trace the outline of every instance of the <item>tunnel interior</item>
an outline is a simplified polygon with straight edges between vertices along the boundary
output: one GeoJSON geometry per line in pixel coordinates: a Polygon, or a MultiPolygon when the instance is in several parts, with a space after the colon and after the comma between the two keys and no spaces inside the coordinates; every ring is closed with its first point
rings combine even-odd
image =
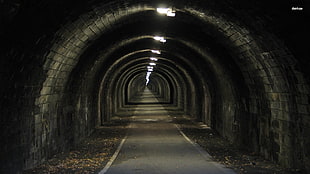
{"type": "MultiPolygon", "coordinates": [[[[122,1],[70,1],[15,1],[1,1],[2,28],[0,32],[2,41],[0,70],[1,80],[6,83],[0,86],[1,133],[1,172],[14,173],[37,166],[55,154],[69,149],[91,134],[95,128],[108,122],[115,117],[128,117],[136,115],[157,115],[166,114],[161,106],[172,116],[187,116],[208,125],[225,138],[243,148],[250,150],[285,167],[298,168],[309,171],[310,161],[310,131],[309,126],[310,122],[309,53],[305,44],[307,32],[306,20],[308,16],[307,9],[300,11],[291,11],[292,4],[249,1],[234,1],[224,0],[215,2],[210,0],[202,1],[140,1],[136,0],[122,1]],[[159,8],[171,8],[170,15],[158,13],[159,8]]],[[[301,1],[293,6],[304,6],[301,1]]]]}

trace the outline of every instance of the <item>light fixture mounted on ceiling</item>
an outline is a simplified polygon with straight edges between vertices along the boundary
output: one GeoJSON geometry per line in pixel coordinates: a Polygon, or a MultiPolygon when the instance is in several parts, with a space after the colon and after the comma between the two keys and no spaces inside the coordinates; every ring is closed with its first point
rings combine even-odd
{"type": "Polygon", "coordinates": [[[175,17],[176,15],[176,11],[171,8],[157,8],[157,12],[161,14],[165,14],[167,16],[171,17],[175,17]]]}
{"type": "Polygon", "coordinates": [[[152,72],[153,71],[153,67],[151,66],[147,66],[147,68],[148,72],[152,72]]]}
{"type": "Polygon", "coordinates": [[[167,42],[165,41],[167,40],[163,37],[159,36],[154,36],[153,39],[163,43],[167,42]]]}
{"type": "Polygon", "coordinates": [[[161,54],[161,51],[159,50],[151,50],[151,52],[157,54],[161,54]]]}
{"type": "Polygon", "coordinates": [[[158,59],[153,57],[150,57],[150,60],[154,61],[158,61],[158,59]]]}
{"type": "Polygon", "coordinates": [[[150,78],[151,72],[147,72],[146,75],[146,79],[145,77],[146,81],[146,84],[147,86],[150,80],[150,78]]]}

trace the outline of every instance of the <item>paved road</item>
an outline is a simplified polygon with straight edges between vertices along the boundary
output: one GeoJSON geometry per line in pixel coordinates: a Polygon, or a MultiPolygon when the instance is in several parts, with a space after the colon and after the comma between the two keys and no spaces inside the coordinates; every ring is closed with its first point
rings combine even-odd
{"type": "Polygon", "coordinates": [[[131,122],[128,135],[117,157],[110,167],[104,169],[108,171],[101,171],[101,173],[114,174],[191,174],[233,174],[234,172],[212,161],[207,153],[196,145],[191,144],[179,131],[175,124],[172,123],[169,116],[137,116],[132,118],[132,122],[131,122]]]}

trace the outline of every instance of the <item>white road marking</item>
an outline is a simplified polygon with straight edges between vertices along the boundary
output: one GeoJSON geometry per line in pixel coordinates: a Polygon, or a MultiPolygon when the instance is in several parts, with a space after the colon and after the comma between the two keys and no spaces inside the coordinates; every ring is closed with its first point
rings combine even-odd
{"type": "Polygon", "coordinates": [[[105,174],[111,166],[117,157],[121,149],[127,138],[127,136],[125,136],[122,140],[120,144],[115,152],[109,161],[106,165],[103,170],[102,170],[97,174],[105,174]]]}
{"type": "Polygon", "coordinates": [[[203,149],[196,143],[195,143],[185,135],[181,129],[180,129],[178,125],[175,124],[176,127],[180,133],[189,143],[193,145],[196,150],[206,159],[209,161],[210,160],[212,160],[212,157],[203,149]]]}
{"type": "Polygon", "coordinates": [[[235,172],[234,171],[219,163],[217,163],[212,160],[212,156],[207,152],[200,146],[196,143],[194,142],[185,135],[178,125],[175,124],[176,127],[180,133],[188,142],[194,146],[194,147],[204,158],[215,166],[226,174],[235,174],[235,172]]]}

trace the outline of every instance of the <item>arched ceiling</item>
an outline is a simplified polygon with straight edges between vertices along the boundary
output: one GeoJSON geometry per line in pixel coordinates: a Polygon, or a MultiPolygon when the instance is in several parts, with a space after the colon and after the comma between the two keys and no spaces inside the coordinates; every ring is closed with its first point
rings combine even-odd
{"type": "MultiPolygon", "coordinates": [[[[309,72],[309,63],[305,45],[299,44],[298,36],[305,41],[302,32],[297,32],[296,25],[300,26],[300,30],[305,30],[306,13],[302,12],[286,12],[292,6],[286,2],[279,4],[278,2],[246,0],[234,1],[229,0],[215,1],[209,0],[199,1],[171,0],[167,1],[107,0],[75,1],[71,0],[41,1],[34,0],[24,1],[2,1],[5,27],[0,30],[2,40],[6,43],[3,48],[7,60],[3,66],[11,77],[6,88],[13,86],[16,100],[21,96],[25,99],[18,103],[25,112],[27,122],[23,126],[28,130],[35,130],[34,140],[39,141],[44,140],[37,150],[38,154],[51,146],[60,147],[54,139],[58,140],[67,138],[78,139],[90,132],[92,128],[108,121],[115,115],[123,115],[135,113],[135,109],[131,105],[163,104],[170,111],[182,115],[189,115],[208,124],[229,140],[243,144],[263,153],[269,158],[282,159],[282,163],[290,163],[287,152],[282,149],[291,145],[269,136],[271,122],[278,122],[283,125],[290,121],[301,120],[310,113],[305,109],[303,96],[308,95],[308,86],[303,76],[309,72]],[[153,70],[150,78],[149,89],[161,99],[155,102],[138,102],[134,94],[139,95],[145,86],[148,66],[152,66],[153,70]],[[156,12],[158,7],[172,7],[176,14],[173,18],[156,12]],[[47,128],[51,139],[45,139],[41,125],[52,125],[47,128]],[[163,36],[167,42],[155,41],[154,36],[163,36]],[[271,149],[265,146],[264,141],[279,149],[271,149]],[[280,118],[279,112],[284,113],[288,117],[280,118]],[[291,35],[284,32],[285,28],[291,35]],[[151,51],[158,50],[160,54],[151,51]],[[151,61],[157,65],[150,65],[151,61]]],[[[304,136],[302,131],[288,130],[284,126],[275,128],[278,134],[283,137],[296,132],[300,137],[304,136]]],[[[32,142],[26,142],[27,147],[33,147],[32,142]]]]}

